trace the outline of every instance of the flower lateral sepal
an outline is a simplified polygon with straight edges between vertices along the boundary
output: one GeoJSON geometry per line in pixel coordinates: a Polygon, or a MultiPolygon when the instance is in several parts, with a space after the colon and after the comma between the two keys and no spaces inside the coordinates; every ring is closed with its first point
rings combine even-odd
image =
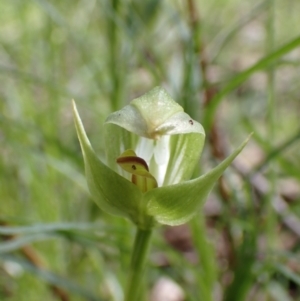
{"type": "Polygon", "coordinates": [[[154,219],[146,213],[146,209],[142,202],[143,198],[143,194],[139,188],[135,185],[105,165],[96,155],[92,147],[86,134],[74,101],[73,102],[73,109],[75,125],[78,137],[81,147],[83,155],[87,182],[91,195],[96,204],[104,211],[110,214],[124,217],[130,220],[140,228],[143,229],[148,229],[154,226],[154,219]]]}
{"type": "Polygon", "coordinates": [[[148,214],[152,216],[158,223],[173,226],[184,224],[193,218],[199,212],[213,187],[216,182],[226,169],[243,149],[246,145],[251,136],[251,134],[237,149],[216,167],[205,174],[195,179],[178,184],[162,187],[149,191],[143,196],[148,205],[147,208],[148,214]]]}

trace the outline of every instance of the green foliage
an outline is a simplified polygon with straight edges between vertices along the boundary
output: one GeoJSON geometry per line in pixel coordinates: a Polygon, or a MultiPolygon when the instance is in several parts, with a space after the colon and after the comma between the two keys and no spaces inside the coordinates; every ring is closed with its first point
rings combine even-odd
{"type": "MultiPolygon", "coordinates": [[[[204,125],[207,137],[200,163],[194,174],[194,179],[217,166],[250,132],[254,134],[248,146],[215,186],[205,207],[186,228],[178,227],[172,237],[167,236],[167,227],[155,229],[145,290],[149,292],[162,276],[172,279],[185,291],[186,299],[198,301],[227,300],[243,301],[250,300],[299,300],[299,194],[299,110],[299,18],[300,4],[299,0],[283,1],[264,0],[258,1],[229,0],[225,1],[91,0],[60,1],[56,0],[0,1],[0,223],[0,301],[60,300],[53,290],[53,285],[63,290],[71,300],[122,300],[133,238],[132,227],[125,219],[109,215],[99,209],[91,200],[84,175],[84,166],[71,111],[71,98],[76,100],[87,134],[100,161],[105,162],[105,143],[108,139],[104,124],[107,116],[156,86],[163,86],[191,117],[204,125]],[[187,234],[180,237],[181,230],[191,227],[192,238],[187,234]]],[[[107,156],[109,167],[121,152],[117,151],[107,156]]],[[[181,141],[173,140],[177,148],[173,163],[180,154],[181,141]]],[[[125,144],[137,143],[133,135],[127,135],[125,144]]]]}

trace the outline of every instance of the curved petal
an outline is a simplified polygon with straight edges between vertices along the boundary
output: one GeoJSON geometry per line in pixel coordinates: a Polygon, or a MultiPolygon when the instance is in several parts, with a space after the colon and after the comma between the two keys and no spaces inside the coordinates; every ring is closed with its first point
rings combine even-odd
{"type": "Polygon", "coordinates": [[[143,228],[147,228],[152,223],[152,219],[147,216],[142,201],[142,194],[138,187],[119,175],[104,164],[98,159],[87,137],[79,115],[76,108],[75,102],[73,102],[73,108],[75,124],[84,159],[86,176],[89,189],[92,196],[97,205],[103,210],[110,214],[122,216],[131,219],[136,224],[143,228]]]}
{"type": "Polygon", "coordinates": [[[188,134],[186,133],[197,133],[202,135],[205,136],[205,134],[203,126],[198,122],[192,119],[189,115],[184,112],[178,112],[169,118],[155,129],[156,133],[163,135],[188,134]]]}
{"type": "Polygon", "coordinates": [[[248,137],[234,152],[216,167],[204,175],[196,179],[178,184],[169,186],[162,187],[148,191],[144,196],[144,200],[147,204],[148,210],[148,214],[153,216],[157,222],[173,226],[182,224],[190,220],[199,210],[203,204],[211,190],[214,184],[239,153],[240,153],[247,143],[250,137],[248,137]]]}
{"type": "Polygon", "coordinates": [[[183,108],[171,98],[169,94],[162,87],[155,87],[155,88],[138,98],[131,101],[131,103],[119,111],[113,113],[107,118],[106,123],[110,123],[115,124],[139,136],[151,139],[158,139],[163,135],[169,135],[190,133],[192,132],[204,134],[203,126],[197,122],[191,119],[187,114],[183,112],[183,108]]]}

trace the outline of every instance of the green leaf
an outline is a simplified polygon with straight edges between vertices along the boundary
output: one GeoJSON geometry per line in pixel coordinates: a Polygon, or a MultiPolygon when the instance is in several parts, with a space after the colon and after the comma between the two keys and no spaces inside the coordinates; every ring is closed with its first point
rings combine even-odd
{"type": "Polygon", "coordinates": [[[93,294],[87,289],[84,288],[79,284],[51,272],[37,267],[33,265],[27,261],[21,259],[16,256],[6,255],[0,254],[0,261],[7,261],[14,262],[20,265],[25,271],[30,273],[36,276],[38,280],[42,280],[49,284],[57,286],[62,288],[66,290],[71,293],[76,294],[80,296],[85,300],[94,301],[100,301],[104,300],[93,294]]]}
{"type": "Polygon", "coordinates": [[[226,169],[246,145],[250,137],[248,137],[234,152],[215,168],[209,172],[196,179],[178,184],[174,185],[157,188],[147,192],[144,197],[146,203],[147,201],[148,213],[154,217],[157,222],[173,226],[182,224],[188,221],[199,211],[211,190],[212,190],[214,184],[226,169]]]}
{"type": "Polygon", "coordinates": [[[268,289],[269,294],[274,301],[292,301],[295,299],[291,297],[289,291],[284,285],[284,284],[279,281],[273,281],[275,280],[271,281],[270,282],[267,286],[267,291],[268,289]]]}
{"type": "Polygon", "coordinates": [[[253,255],[257,253],[257,242],[256,238],[258,234],[257,229],[249,231],[244,231],[243,239],[242,239],[240,247],[237,251],[233,272],[234,278],[230,285],[226,289],[224,293],[224,301],[242,301],[247,300],[247,296],[252,284],[255,277],[252,272],[253,267],[255,263],[255,256],[253,255]]]}
{"type": "Polygon", "coordinates": [[[206,131],[209,131],[212,125],[214,116],[217,109],[224,97],[235,89],[244,82],[254,73],[268,67],[281,57],[296,48],[300,45],[300,35],[294,39],[288,42],[273,52],[264,57],[252,66],[241,72],[230,80],[224,87],[209,103],[205,110],[204,115],[203,113],[204,118],[203,123],[206,131]]]}
{"type": "Polygon", "coordinates": [[[63,231],[72,231],[76,230],[87,231],[95,230],[101,228],[102,230],[105,226],[103,224],[95,223],[77,223],[79,222],[74,223],[70,222],[72,223],[55,223],[47,224],[39,223],[28,226],[29,225],[21,226],[0,226],[0,234],[7,235],[23,234],[38,233],[44,233],[63,231]]]}
{"type": "Polygon", "coordinates": [[[296,273],[286,266],[282,264],[278,263],[279,264],[275,264],[274,267],[276,270],[278,272],[284,276],[288,279],[292,280],[294,282],[299,286],[300,286],[300,278],[299,274],[296,273]]]}
{"type": "Polygon", "coordinates": [[[84,159],[86,176],[89,189],[92,196],[97,205],[103,210],[111,214],[126,217],[133,221],[134,223],[143,227],[150,221],[145,221],[145,216],[143,213],[142,194],[138,187],[115,172],[100,161],[97,157],[87,137],[79,115],[76,108],[75,102],[73,102],[73,107],[75,123],[76,128],[82,151],[84,159]]]}
{"type": "Polygon", "coordinates": [[[12,252],[17,250],[31,243],[39,241],[43,241],[56,238],[58,237],[54,234],[34,233],[36,234],[25,235],[27,236],[21,237],[20,237],[0,243],[0,254],[5,253],[12,252]]]}

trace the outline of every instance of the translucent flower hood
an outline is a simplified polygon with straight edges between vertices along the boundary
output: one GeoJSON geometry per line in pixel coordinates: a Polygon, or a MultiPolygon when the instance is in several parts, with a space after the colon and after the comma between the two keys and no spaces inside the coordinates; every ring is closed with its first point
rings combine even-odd
{"type": "Polygon", "coordinates": [[[140,228],[147,229],[157,224],[177,225],[187,222],[199,211],[216,181],[245,146],[248,139],[226,159],[222,163],[206,174],[196,179],[190,180],[193,172],[199,161],[205,138],[205,134],[202,126],[183,111],[182,107],[175,102],[162,87],[156,87],[144,95],[134,100],[122,109],[109,115],[105,123],[105,147],[107,160],[106,165],[98,159],[87,137],[74,102],[73,104],[75,124],[83,154],[87,181],[92,197],[101,209],[111,214],[122,216],[128,218],[140,228]]]}

